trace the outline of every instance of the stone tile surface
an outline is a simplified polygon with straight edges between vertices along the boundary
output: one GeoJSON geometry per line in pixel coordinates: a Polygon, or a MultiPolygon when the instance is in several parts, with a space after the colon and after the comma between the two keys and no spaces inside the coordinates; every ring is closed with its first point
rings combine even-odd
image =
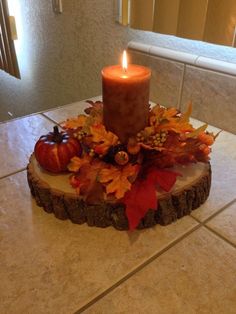
{"type": "Polygon", "coordinates": [[[230,206],[207,223],[207,226],[211,228],[213,230],[227,239],[235,245],[236,245],[236,200],[235,198],[235,202],[230,206]]]}
{"type": "MultiPolygon", "coordinates": [[[[235,188],[236,176],[236,136],[231,133],[223,131],[217,138],[216,141],[212,147],[211,159],[212,173],[212,184],[210,194],[208,200],[201,206],[197,209],[193,211],[191,215],[201,221],[203,221],[219,210],[228,203],[232,201],[236,198],[235,188]]],[[[196,128],[204,123],[197,120],[192,119],[192,123],[196,128]]],[[[220,129],[210,126],[208,128],[209,132],[217,133],[220,129]]]]}
{"type": "Polygon", "coordinates": [[[210,313],[219,314],[234,314],[236,306],[236,288],[235,284],[236,278],[236,250],[230,245],[209,231],[202,227],[180,242],[159,257],[153,262],[132,277],[84,312],[92,314],[99,313],[127,313],[180,314],[184,313],[193,314],[206,314],[210,313]]]}
{"type": "Polygon", "coordinates": [[[193,104],[193,117],[228,131],[236,134],[236,126],[235,122],[236,112],[236,77],[227,75],[220,74],[190,66],[186,66],[186,72],[185,72],[183,89],[181,107],[185,108],[188,102],[191,100],[193,104]]]}
{"type": "Polygon", "coordinates": [[[166,227],[158,226],[151,229],[131,233],[118,231],[112,228],[92,228],[85,225],[75,225],[68,221],[61,221],[36,206],[27,185],[26,172],[24,171],[0,180],[0,279],[0,313],[67,313],[73,313],[92,299],[129,273],[139,265],[196,226],[197,222],[189,216],[182,219],[166,227]]]}
{"type": "MultiPolygon", "coordinates": [[[[87,102],[86,104],[86,100],[82,101],[80,101],[66,105],[56,109],[45,112],[44,114],[51,119],[58,123],[62,122],[68,118],[76,117],[79,114],[84,114],[84,109],[85,109],[90,106],[87,102]]],[[[102,100],[102,96],[96,96],[98,97],[94,97],[87,99],[90,100],[94,101],[98,100],[102,100]]]]}
{"type": "Polygon", "coordinates": [[[181,83],[184,67],[184,65],[180,63],[166,60],[161,58],[146,55],[138,52],[131,51],[129,52],[131,59],[132,63],[140,64],[151,68],[152,72],[150,91],[150,100],[154,102],[162,105],[168,107],[174,107],[178,106],[179,95],[181,87],[181,83]]]}
{"type": "Polygon", "coordinates": [[[26,117],[0,124],[0,165],[1,163],[0,172],[0,177],[11,173],[26,167],[29,158],[34,148],[34,146],[38,138],[42,135],[48,133],[48,131],[52,129],[53,124],[45,118],[40,115],[35,115],[26,117]]]}

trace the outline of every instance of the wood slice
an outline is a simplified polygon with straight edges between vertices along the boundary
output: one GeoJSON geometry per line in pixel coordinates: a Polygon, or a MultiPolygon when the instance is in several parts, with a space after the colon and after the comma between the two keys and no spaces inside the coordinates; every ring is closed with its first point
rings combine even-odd
{"type": "MultiPolygon", "coordinates": [[[[46,212],[53,213],[58,219],[69,219],[74,223],[81,224],[87,222],[88,226],[106,227],[111,225],[120,230],[128,230],[128,221],[125,212],[125,206],[122,204],[103,203],[91,205],[83,201],[76,193],[69,183],[69,178],[70,174],[52,174],[43,170],[38,164],[33,154],[27,168],[27,173],[28,181],[31,192],[37,203],[37,205],[43,207],[46,212]]],[[[182,173],[182,177],[178,177],[175,185],[170,192],[157,191],[158,203],[158,210],[149,210],[138,226],[139,229],[150,227],[156,224],[167,225],[179,218],[189,214],[195,209],[205,202],[209,194],[211,183],[211,168],[210,163],[199,163],[186,166],[176,166],[170,170],[182,173]]]]}

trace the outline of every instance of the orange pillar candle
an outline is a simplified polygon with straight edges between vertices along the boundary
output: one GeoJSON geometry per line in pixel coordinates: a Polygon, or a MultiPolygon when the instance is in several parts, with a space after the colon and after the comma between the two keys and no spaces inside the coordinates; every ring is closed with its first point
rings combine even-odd
{"type": "Polygon", "coordinates": [[[123,55],[123,66],[117,65],[107,67],[102,70],[103,101],[104,109],[103,108],[104,123],[106,129],[116,134],[123,143],[127,142],[129,137],[134,136],[148,124],[149,104],[149,89],[151,72],[150,69],[143,66],[131,64],[127,66],[127,61],[123,55]]]}

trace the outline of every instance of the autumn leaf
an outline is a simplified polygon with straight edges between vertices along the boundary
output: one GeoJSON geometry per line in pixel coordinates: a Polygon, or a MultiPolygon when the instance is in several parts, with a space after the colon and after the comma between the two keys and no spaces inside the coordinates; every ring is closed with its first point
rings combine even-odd
{"type": "Polygon", "coordinates": [[[74,174],[70,176],[69,181],[72,187],[75,189],[77,194],[80,194],[80,181],[75,174],[74,174]]]}
{"type": "Polygon", "coordinates": [[[139,165],[133,165],[129,164],[122,168],[119,168],[111,165],[109,169],[102,169],[99,174],[99,181],[102,183],[107,183],[106,186],[106,190],[107,194],[115,193],[115,197],[120,200],[128,190],[130,190],[131,186],[131,182],[130,178],[137,175],[139,169],[139,165]]]}
{"type": "Polygon", "coordinates": [[[89,107],[84,110],[86,114],[87,114],[94,117],[98,117],[98,116],[102,117],[103,113],[103,103],[100,101],[92,102],[94,101],[87,100],[86,102],[90,104],[92,106],[90,107],[89,107]]]}
{"type": "Polygon", "coordinates": [[[193,131],[194,129],[191,124],[187,123],[189,122],[182,123],[178,123],[178,120],[177,122],[171,121],[173,122],[166,122],[165,124],[161,124],[157,127],[157,131],[172,131],[176,133],[180,133],[189,132],[193,131]]]}
{"type": "Polygon", "coordinates": [[[126,192],[124,197],[123,202],[126,206],[126,213],[129,223],[129,229],[132,230],[136,228],[142,219],[150,209],[153,210],[157,210],[158,205],[156,189],[157,185],[167,192],[171,190],[175,183],[177,178],[180,174],[175,172],[159,169],[154,168],[150,168],[146,179],[142,180],[139,179],[135,181],[130,190],[131,191],[126,192]]]}
{"type": "Polygon", "coordinates": [[[153,167],[151,168],[150,168],[148,172],[147,179],[148,181],[153,183],[155,186],[157,185],[161,187],[164,191],[169,192],[174,185],[178,176],[182,176],[181,174],[176,172],[162,169],[158,169],[153,167]]]}
{"type": "Polygon", "coordinates": [[[88,133],[90,132],[90,126],[96,124],[101,124],[103,119],[103,106],[102,102],[98,101],[94,102],[88,100],[87,102],[92,106],[90,107],[85,109],[85,113],[89,114],[87,115],[79,115],[76,117],[68,119],[59,124],[65,129],[75,130],[78,129],[82,129],[88,133]]]}
{"type": "Polygon", "coordinates": [[[85,196],[85,200],[90,199],[90,204],[92,199],[94,201],[103,198],[103,191],[101,186],[101,188],[98,186],[102,184],[98,181],[99,174],[101,170],[102,169],[106,166],[103,162],[97,159],[98,160],[92,160],[94,161],[89,164],[85,164],[81,167],[78,176],[79,181],[80,179],[80,194],[85,196]],[[95,193],[96,191],[96,195],[90,195],[95,193]]]}
{"type": "Polygon", "coordinates": [[[164,119],[170,120],[173,119],[174,116],[175,118],[178,113],[178,110],[175,108],[167,108],[164,112],[162,116],[163,120],[164,119]]]}
{"type": "Polygon", "coordinates": [[[186,135],[187,138],[192,138],[197,137],[203,132],[207,129],[208,125],[209,124],[204,124],[204,125],[187,134],[186,135]]]}
{"type": "Polygon", "coordinates": [[[152,108],[151,113],[157,117],[158,118],[162,117],[163,114],[166,109],[163,107],[162,107],[158,104],[156,105],[152,108]]]}
{"type": "Polygon", "coordinates": [[[154,134],[155,133],[155,129],[154,126],[147,126],[149,127],[145,127],[142,133],[144,134],[141,134],[145,137],[148,137],[154,134]]]}
{"type": "Polygon", "coordinates": [[[91,101],[88,100],[87,102],[92,106],[90,107],[89,107],[84,110],[86,114],[88,114],[87,122],[85,128],[88,133],[90,132],[90,126],[97,124],[102,124],[103,120],[103,106],[102,102],[98,101],[95,102],[91,101]]]}
{"type": "Polygon", "coordinates": [[[78,116],[74,118],[68,119],[60,124],[62,125],[61,126],[66,129],[75,129],[84,127],[84,126],[86,122],[87,117],[84,115],[78,115],[78,116]]]}
{"type": "Polygon", "coordinates": [[[138,225],[140,221],[146,214],[149,209],[157,210],[157,198],[156,189],[153,183],[148,180],[143,180],[141,181],[136,181],[132,186],[131,190],[127,192],[124,197],[123,202],[126,207],[126,215],[128,219],[129,223],[129,229],[134,230],[138,225]]]}
{"type": "Polygon", "coordinates": [[[215,140],[218,136],[221,131],[219,132],[215,135],[213,133],[203,132],[198,135],[198,140],[199,140],[203,143],[209,146],[213,145],[213,144],[215,140]]]}
{"type": "Polygon", "coordinates": [[[192,110],[192,107],[190,103],[189,106],[187,110],[184,114],[180,115],[178,113],[180,112],[175,108],[166,108],[159,106],[161,105],[156,105],[152,110],[150,114],[150,126],[155,127],[155,134],[156,132],[165,131],[172,131],[176,133],[190,132],[194,130],[192,126],[189,122],[190,115],[192,110]]]}
{"type": "Polygon", "coordinates": [[[90,127],[91,131],[91,133],[93,136],[93,141],[98,143],[108,141],[112,144],[116,144],[115,143],[118,139],[116,135],[109,131],[106,131],[105,126],[101,124],[98,124],[90,127]]]}
{"type": "Polygon", "coordinates": [[[108,150],[110,147],[117,144],[118,138],[115,134],[109,131],[106,131],[105,126],[101,124],[96,124],[98,125],[93,125],[90,127],[90,131],[92,136],[92,141],[98,145],[95,145],[94,150],[96,153],[104,155],[108,150]]]}
{"type": "Polygon", "coordinates": [[[100,171],[106,167],[106,164],[100,160],[97,159],[90,162],[86,162],[80,165],[79,172],[78,172],[70,178],[70,184],[75,188],[77,193],[83,197],[89,204],[93,204],[98,203],[104,200],[104,193],[102,184],[98,181],[98,179],[100,171]]]}
{"type": "Polygon", "coordinates": [[[192,112],[192,105],[191,101],[188,105],[186,112],[182,114],[180,118],[179,123],[189,122],[190,117],[192,112]]]}
{"type": "Polygon", "coordinates": [[[162,107],[159,105],[155,105],[157,106],[154,106],[151,112],[150,123],[151,126],[154,125],[158,126],[157,125],[164,121],[164,122],[173,121],[175,118],[176,120],[176,115],[178,114],[178,110],[175,108],[168,108],[162,107]]]}
{"type": "Polygon", "coordinates": [[[81,158],[76,156],[71,159],[70,162],[67,167],[69,171],[74,172],[78,172],[82,166],[86,164],[90,164],[91,160],[91,157],[87,155],[85,155],[81,158]]]}

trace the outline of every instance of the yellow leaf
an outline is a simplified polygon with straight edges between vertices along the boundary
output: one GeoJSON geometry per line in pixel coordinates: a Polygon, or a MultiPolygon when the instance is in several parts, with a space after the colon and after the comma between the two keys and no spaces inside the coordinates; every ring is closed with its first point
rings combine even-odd
{"type": "Polygon", "coordinates": [[[185,122],[189,122],[190,117],[192,112],[192,105],[191,101],[188,105],[187,111],[181,115],[181,117],[178,122],[181,123],[185,122]]]}
{"type": "Polygon", "coordinates": [[[220,134],[220,132],[221,134],[223,130],[220,130],[219,133],[218,131],[216,135],[214,135],[214,140],[216,140],[216,139],[220,134]]]}
{"type": "Polygon", "coordinates": [[[194,130],[194,129],[190,123],[189,122],[185,122],[179,123],[180,122],[176,119],[175,119],[172,121],[166,122],[162,124],[160,124],[156,127],[156,131],[172,131],[176,133],[190,132],[194,130]],[[176,120],[178,121],[175,121],[176,120]]]}
{"type": "Polygon", "coordinates": [[[191,132],[187,134],[186,135],[187,138],[193,138],[198,136],[198,135],[206,130],[208,126],[208,124],[204,124],[204,125],[198,128],[192,132],[191,132]]]}
{"type": "Polygon", "coordinates": [[[100,120],[101,121],[102,121],[103,111],[103,103],[100,101],[92,102],[94,101],[86,101],[92,106],[90,107],[89,107],[84,110],[87,114],[100,120]]]}
{"type": "Polygon", "coordinates": [[[155,133],[155,129],[154,126],[147,126],[149,127],[145,127],[143,131],[145,137],[148,137],[154,134],[155,133]]]}
{"type": "Polygon", "coordinates": [[[74,172],[78,172],[83,165],[88,164],[90,163],[91,159],[91,157],[87,155],[86,155],[82,158],[80,158],[76,156],[71,159],[69,165],[67,167],[69,171],[74,172]]]}
{"type": "Polygon", "coordinates": [[[107,195],[108,194],[114,193],[117,199],[118,199],[122,198],[127,191],[131,189],[131,183],[129,180],[129,178],[137,174],[138,169],[137,165],[132,165],[128,164],[123,168],[119,168],[112,166],[108,169],[102,169],[99,174],[99,181],[102,183],[107,183],[106,188],[107,195]]]}
{"type": "Polygon", "coordinates": [[[92,136],[92,142],[99,144],[94,147],[95,152],[96,152],[100,154],[105,154],[109,148],[111,146],[117,144],[118,138],[115,134],[109,131],[106,131],[105,126],[101,124],[96,124],[98,125],[93,125],[90,127],[90,131],[92,136]]]}
{"type": "Polygon", "coordinates": [[[157,118],[163,117],[162,116],[165,110],[165,108],[160,106],[159,104],[158,104],[154,106],[151,111],[157,118]]]}
{"type": "Polygon", "coordinates": [[[86,122],[87,117],[84,115],[79,115],[75,118],[68,119],[60,124],[64,128],[71,129],[75,129],[84,127],[84,126],[86,122]]]}
{"type": "Polygon", "coordinates": [[[178,112],[179,111],[175,108],[167,108],[165,112],[163,114],[162,118],[165,119],[169,120],[174,117],[175,117],[178,112]]]}

